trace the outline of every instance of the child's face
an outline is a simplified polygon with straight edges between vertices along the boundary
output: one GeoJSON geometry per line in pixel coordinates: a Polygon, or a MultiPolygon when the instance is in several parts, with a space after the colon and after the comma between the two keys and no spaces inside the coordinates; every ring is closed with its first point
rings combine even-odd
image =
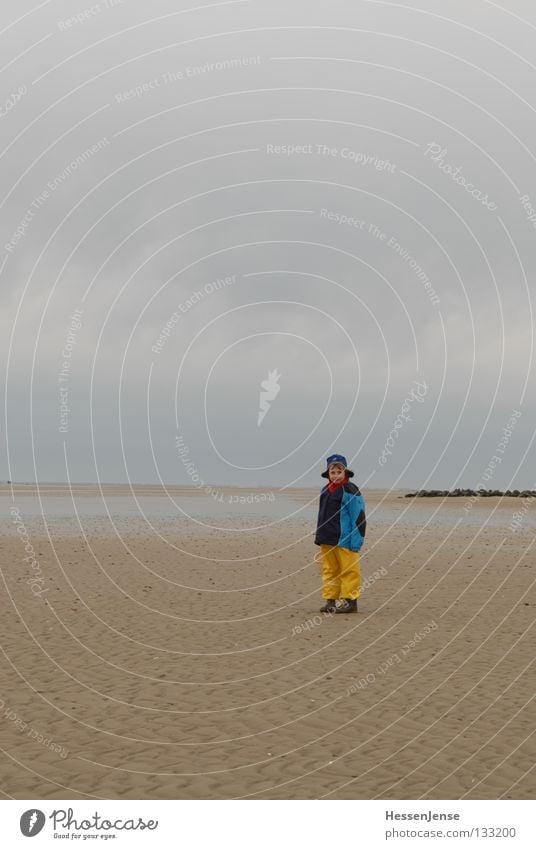
{"type": "Polygon", "coordinates": [[[328,468],[329,481],[335,483],[339,483],[344,480],[345,476],[345,470],[343,466],[339,464],[333,464],[328,468]]]}

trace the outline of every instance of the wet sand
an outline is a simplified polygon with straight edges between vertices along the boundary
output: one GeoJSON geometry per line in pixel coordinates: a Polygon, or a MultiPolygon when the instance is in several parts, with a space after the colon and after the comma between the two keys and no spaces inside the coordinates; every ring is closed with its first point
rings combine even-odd
{"type": "Polygon", "coordinates": [[[535,556],[536,506],[524,506],[519,499],[481,498],[464,511],[467,499],[403,499],[403,493],[364,492],[368,516],[367,542],[362,557],[363,590],[357,616],[320,616],[318,550],[313,541],[318,490],[257,491],[217,488],[212,496],[186,488],[61,486],[42,484],[39,494],[29,486],[1,487],[2,615],[0,627],[0,744],[4,751],[0,786],[5,798],[90,798],[535,798],[534,685],[535,556]]]}

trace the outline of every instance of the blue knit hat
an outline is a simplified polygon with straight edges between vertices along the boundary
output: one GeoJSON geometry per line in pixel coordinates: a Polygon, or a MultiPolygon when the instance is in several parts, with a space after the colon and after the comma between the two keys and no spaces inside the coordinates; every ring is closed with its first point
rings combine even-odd
{"type": "Polygon", "coordinates": [[[349,477],[353,477],[355,473],[347,468],[347,462],[346,458],[342,455],[338,454],[333,454],[328,457],[326,463],[327,463],[326,470],[320,475],[325,478],[329,478],[329,473],[328,471],[331,464],[338,463],[343,465],[346,471],[346,475],[349,477]]]}

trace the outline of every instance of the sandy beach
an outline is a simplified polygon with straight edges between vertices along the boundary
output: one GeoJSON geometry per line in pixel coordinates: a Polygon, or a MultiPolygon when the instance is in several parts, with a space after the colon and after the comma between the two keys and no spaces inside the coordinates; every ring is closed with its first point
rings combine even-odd
{"type": "Polygon", "coordinates": [[[27,799],[401,798],[448,799],[535,798],[534,682],[535,558],[536,505],[523,505],[519,499],[482,498],[467,507],[467,499],[404,499],[404,492],[365,491],[368,525],[362,564],[363,589],[357,616],[320,616],[318,549],[313,543],[318,490],[269,491],[216,488],[212,495],[185,488],[61,485],[0,487],[2,572],[0,691],[0,744],[4,752],[1,786],[4,798],[27,799]]]}

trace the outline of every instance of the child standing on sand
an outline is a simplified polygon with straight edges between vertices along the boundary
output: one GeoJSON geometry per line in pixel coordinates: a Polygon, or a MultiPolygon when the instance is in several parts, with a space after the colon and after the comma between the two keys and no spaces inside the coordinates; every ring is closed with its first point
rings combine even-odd
{"type": "Polygon", "coordinates": [[[360,594],[360,557],[359,552],[364,542],[366,528],[365,503],[358,487],[349,480],[354,474],[347,466],[346,458],[338,453],[327,457],[327,468],[321,475],[330,481],[320,492],[317,527],[314,543],[320,546],[322,559],[323,604],[320,610],[326,613],[349,613],[357,611],[357,600],[360,594]]]}

